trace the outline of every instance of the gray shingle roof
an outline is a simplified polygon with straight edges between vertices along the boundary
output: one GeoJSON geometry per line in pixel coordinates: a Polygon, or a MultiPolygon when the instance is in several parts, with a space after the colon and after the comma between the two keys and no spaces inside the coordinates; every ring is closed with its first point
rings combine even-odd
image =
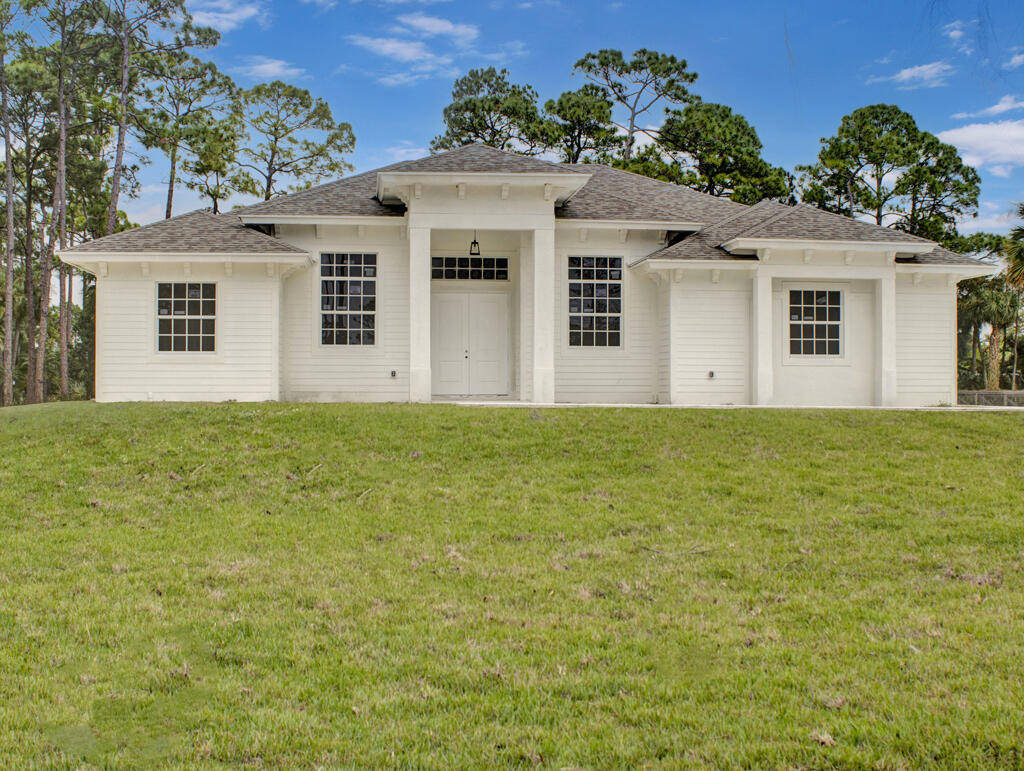
{"type": "Polygon", "coordinates": [[[251,254],[306,254],[302,250],[253,229],[243,226],[233,213],[214,215],[204,210],[197,210],[168,219],[87,242],[63,251],[65,255],[74,256],[108,252],[139,253],[251,254]]]}
{"type": "Polygon", "coordinates": [[[581,173],[571,166],[504,151],[483,144],[475,143],[419,159],[402,162],[391,166],[387,170],[406,173],[450,173],[557,174],[573,174],[581,173]]]}
{"type": "Polygon", "coordinates": [[[395,164],[384,168],[352,176],[239,209],[235,213],[247,215],[266,215],[266,223],[273,223],[275,215],[286,216],[368,216],[401,217],[405,214],[404,206],[384,206],[376,197],[378,171],[395,170],[402,164],[395,164]]]}
{"type": "Polygon", "coordinates": [[[898,256],[896,260],[898,264],[913,265],[940,265],[963,266],[974,266],[991,265],[984,261],[952,252],[940,246],[936,246],[934,250],[925,254],[904,257],[898,256]]]}
{"type": "Polygon", "coordinates": [[[803,205],[792,206],[772,201],[762,201],[708,226],[650,255],[646,259],[717,260],[753,259],[748,255],[732,255],[721,246],[735,238],[802,240],[812,241],[881,242],[906,243],[908,248],[918,249],[929,244],[935,248],[923,254],[898,258],[899,264],[941,265],[980,265],[978,260],[953,253],[922,238],[803,205]]]}
{"type": "Polygon", "coordinates": [[[707,195],[686,188],[599,164],[577,164],[566,166],[577,171],[592,174],[591,180],[556,211],[556,218],[566,220],[613,219],[649,221],[681,221],[703,223],[716,221],[746,207],[726,199],[707,195]]]}

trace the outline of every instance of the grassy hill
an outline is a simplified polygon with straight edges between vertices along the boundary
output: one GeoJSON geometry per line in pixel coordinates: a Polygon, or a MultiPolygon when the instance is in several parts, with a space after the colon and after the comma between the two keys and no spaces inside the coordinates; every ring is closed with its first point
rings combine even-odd
{"type": "Polygon", "coordinates": [[[1024,564],[1024,419],[1020,415],[882,412],[472,409],[451,406],[167,405],[76,404],[0,411],[0,767],[171,766],[631,767],[1020,768],[1024,761],[1024,564]]]}

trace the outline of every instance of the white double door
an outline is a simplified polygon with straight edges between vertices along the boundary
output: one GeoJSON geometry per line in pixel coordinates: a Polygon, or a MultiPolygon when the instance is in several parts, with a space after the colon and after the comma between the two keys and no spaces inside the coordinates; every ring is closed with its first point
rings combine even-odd
{"type": "Polygon", "coordinates": [[[508,393],[509,347],[509,296],[507,292],[461,292],[435,291],[432,296],[431,323],[432,390],[435,395],[503,395],[508,393]]]}

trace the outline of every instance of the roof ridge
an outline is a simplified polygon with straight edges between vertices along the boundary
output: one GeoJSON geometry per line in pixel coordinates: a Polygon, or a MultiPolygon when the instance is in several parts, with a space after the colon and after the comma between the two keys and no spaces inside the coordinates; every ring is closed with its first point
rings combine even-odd
{"type": "Polygon", "coordinates": [[[796,211],[796,207],[772,201],[769,199],[764,199],[755,206],[759,206],[763,203],[768,204],[774,204],[784,208],[780,211],[777,211],[765,218],[752,223],[747,227],[733,234],[718,244],[720,246],[729,240],[741,237],[758,227],[762,227],[770,223],[776,222],[789,216],[796,211]]]}
{"type": "Polygon", "coordinates": [[[818,215],[827,215],[847,221],[850,221],[877,229],[897,232],[905,236],[923,243],[939,244],[936,242],[904,231],[900,231],[872,222],[860,220],[843,214],[819,208],[803,202],[799,202],[792,207],[795,210],[803,208],[808,210],[818,215]]]}
{"type": "Polygon", "coordinates": [[[737,204],[744,207],[742,210],[734,212],[722,219],[706,225],[698,231],[692,234],[692,236],[709,235],[711,230],[720,227],[753,210],[759,206],[764,202],[759,202],[753,205],[737,204]]]}

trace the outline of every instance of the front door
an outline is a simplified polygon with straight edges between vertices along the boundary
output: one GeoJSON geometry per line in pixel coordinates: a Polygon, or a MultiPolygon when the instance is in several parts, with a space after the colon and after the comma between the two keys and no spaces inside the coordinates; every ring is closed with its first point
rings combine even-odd
{"type": "Polygon", "coordinates": [[[506,292],[435,292],[432,298],[432,390],[435,395],[503,395],[508,393],[509,300],[506,292]]]}

